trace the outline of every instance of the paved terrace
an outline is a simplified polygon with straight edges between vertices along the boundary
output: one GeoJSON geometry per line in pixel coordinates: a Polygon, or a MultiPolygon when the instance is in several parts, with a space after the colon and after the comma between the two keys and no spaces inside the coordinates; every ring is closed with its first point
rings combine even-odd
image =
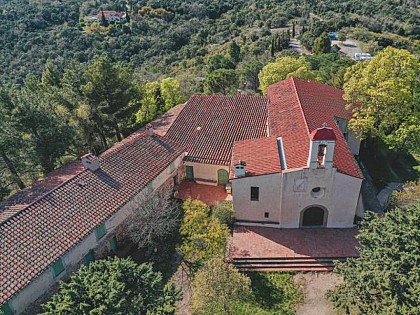
{"type": "Polygon", "coordinates": [[[263,227],[256,227],[234,226],[232,242],[232,259],[251,258],[335,258],[357,257],[358,255],[356,248],[359,244],[355,238],[357,234],[357,229],[282,229],[263,227]]]}
{"type": "Polygon", "coordinates": [[[198,184],[192,181],[184,180],[180,185],[178,191],[178,198],[185,200],[189,198],[201,200],[208,205],[213,205],[220,201],[227,200],[232,200],[232,195],[226,193],[224,185],[214,186],[198,184]]]}

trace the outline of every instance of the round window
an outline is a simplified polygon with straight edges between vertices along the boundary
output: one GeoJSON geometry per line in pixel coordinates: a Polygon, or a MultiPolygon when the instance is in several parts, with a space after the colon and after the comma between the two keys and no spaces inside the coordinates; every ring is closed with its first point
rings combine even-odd
{"type": "Polygon", "coordinates": [[[317,187],[313,188],[311,192],[311,196],[314,198],[319,198],[323,196],[324,194],[325,189],[320,187],[317,187]]]}

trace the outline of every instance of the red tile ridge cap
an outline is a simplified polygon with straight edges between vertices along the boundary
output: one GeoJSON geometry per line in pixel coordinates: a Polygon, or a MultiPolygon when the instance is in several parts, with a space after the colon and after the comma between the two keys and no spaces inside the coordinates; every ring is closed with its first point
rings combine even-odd
{"type": "Polygon", "coordinates": [[[304,122],[306,127],[308,138],[309,138],[310,131],[308,125],[307,119],[303,110],[303,109],[299,95],[298,90],[296,86],[295,81],[296,79],[293,77],[291,77],[291,80],[293,84],[293,89],[294,87],[295,92],[298,102],[300,111],[304,119],[304,122]]]}

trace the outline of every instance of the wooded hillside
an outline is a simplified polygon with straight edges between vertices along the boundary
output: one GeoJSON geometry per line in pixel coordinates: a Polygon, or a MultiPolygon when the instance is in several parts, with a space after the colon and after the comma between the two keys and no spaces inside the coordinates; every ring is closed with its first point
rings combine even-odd
{"type": "Polygon", "coordinates": [[[74,60],[81,63],[89,62],[94,55],[107,51],[114,61],[121,61],[148,77],[155,77],[161,74],[175,74],[193,68],[200,68],[203,64],[203,59],[210,53],[218,50],[218,46],[236,37],[241,40],[241,46],[249,46],[250,51],[256,56],[263,55],[268,45],[265,39],[270,33],[270,29],[283,27],[293,19],[302,25],[311,23],[310,17],[318,17],[329,31],[335,31],[347,26],[363,26],[374,32],[390,32],[420,40],[420,12],[418,0],[372,0],[368,1],[356,0],[326,0],[322,1],[312,0],[299,1],[293,0],[278,1],[274,0],[230,0],[224,1],[202,0],[159,0],[130,2],[130,22],[124,25],[120,24],[103,28],[86,25],[84,18],[90,14],[96,14],[101,9],[122,11],[126,10],[126,1],[93,1],[71,0],[65,1],[43,0],[0,0],[0,62],[2,69],[0,76],[0,84],[22,84],[25,77],[31,73],[40,75],[46,61],[49,57],[63,66],[74,60]]]}

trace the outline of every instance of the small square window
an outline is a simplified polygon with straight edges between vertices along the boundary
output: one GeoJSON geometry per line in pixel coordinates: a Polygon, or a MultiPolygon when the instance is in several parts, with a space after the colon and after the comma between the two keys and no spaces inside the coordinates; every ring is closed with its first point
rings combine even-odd
{"type": "Polygon", "coordinates": [[[265,218],[269,218],[269,213],[267,212],[265,212],[264,215],[265,218]]]}
{"type": "Polygon", "coordinates": [[[259,199],[259,187],[251,187],[251,201],[258,201],[259,199]]]}
{"type": "Polygon", "coordinates": [[[99,240],[103,237],[105,236],[106,232],[105,224],[101,224],[98,228],[97,227],[95,231],[96,237],[96,239],[99,240]]]}
{"type": "Polygon", "coordinates": [[[54,275],[57,276],[61,274],[65,269],[62,261],[61,258],[59,259],[54,263],[52,267],[54,271],[54,275]]]}

